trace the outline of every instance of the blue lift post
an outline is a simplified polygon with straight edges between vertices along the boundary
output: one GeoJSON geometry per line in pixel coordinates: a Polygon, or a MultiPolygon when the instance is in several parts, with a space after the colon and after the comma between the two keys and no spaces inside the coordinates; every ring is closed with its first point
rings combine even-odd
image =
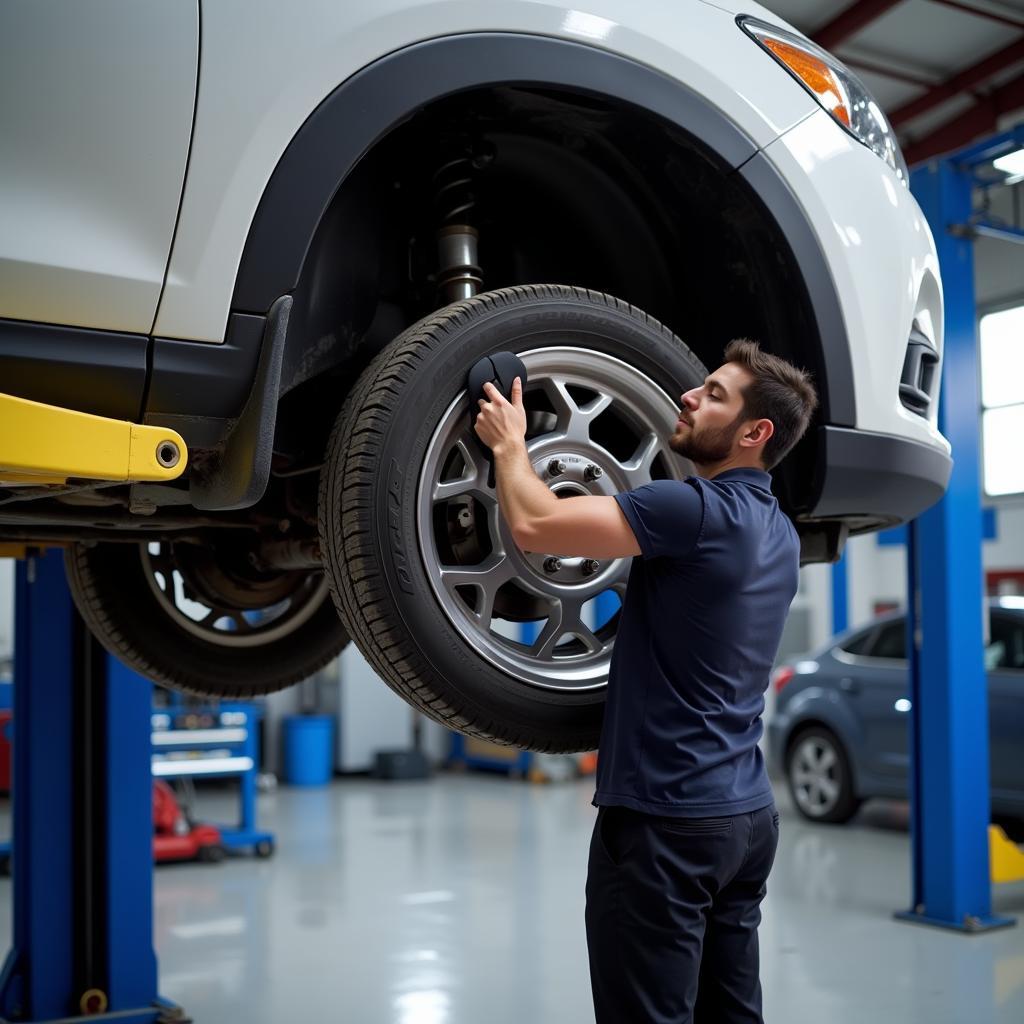
{"type": "Polygon", "coordinates": [[[13,779],[13,941],[0,977],[0,1021],[41,1024],[89,1015],[89,1021],[117,1020],[121,1024],[157,1024],[185,1019],[179,1008],[158,998],[157,965],[153,944],[152,784],[150,770],[150,689],[107,676],[107,656],[84,627],[72,603],[59,551],[19,561],[16,572],[13,779]]]}
{"type": "Polygon", "coordinates": [[[990,791],[988,705],[983,651],[982,528],[979,453],[979,381],[971,219],[976,166],[1020,146],[1013,132],[997,143],[1008,148],[993,152],[993,142],[931,163],[912,173],[911,186],[935,237],[945,297],[945,339],[942,395],[938,427],[952,443],[954,465],[946,497],[911,524],[908,534],[908,646],[910,675],[912,894],[910,910],[896,914],[900,919],[974,933],[1015,923],[1013,919],[992,914],[988,842],[990,791]]]}
{"type": "Polygon", "coordinates": [[[848,607],[849,603],[848,572],[849,557],[847,548],[839,560],[831,565],[832,629],[833,637],[846,631],[849,625],[849,618],[848,607]]]}

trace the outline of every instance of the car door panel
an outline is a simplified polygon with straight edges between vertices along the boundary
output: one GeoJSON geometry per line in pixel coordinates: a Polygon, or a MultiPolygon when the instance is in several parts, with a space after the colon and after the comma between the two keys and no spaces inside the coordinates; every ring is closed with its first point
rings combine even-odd
{"type": "Polygon", "coordinates": [[[183,184],[196,96],[199,37],[198,3],[175,0],[106,0],[96,3],[64,3],[57,0],[11,0],[0,7],[0,139],[0,316],[12,319],[147,334],[152,327],[168,261],[183,184]]]}

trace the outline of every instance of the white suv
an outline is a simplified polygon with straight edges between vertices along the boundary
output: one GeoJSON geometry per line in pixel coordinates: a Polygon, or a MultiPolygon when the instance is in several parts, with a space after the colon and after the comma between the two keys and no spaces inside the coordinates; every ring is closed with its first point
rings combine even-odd
{"type": "Polygon", "coordinates": [[[805,561],[833,559],[848,535],[912,518],[944,491],[950,448],[935,427],[943,312],[935,249],[886,119],[850,71],[755,3],[593,0],[582,9],[559,0],[356,0],[340,4],[267,0],[81,4],[11,0],[0,15],[0,393],[164,430],[188,448],[172,479],[64,477],[44,484],[0,469],[0,540],[66,544],[69,581],[83,616],[106,646],[150,678],[197,693],[238,696],[265,692],[302,679],[334,656],[351,636],[387,683],[431,717],[464,732],[546,751],[594,747],[628,564],[519,552],[503,524],[468,419],[465,373],[482,355],[512,349],[528,366],[529,447],[537,469],[558,493],[612,493],[689,468],[667,447],[681,392],[697,383],[731,338],[745,335],[814,372],[823,401],[808,436],[775,472],[775,492],[801,532],[805,561]]]}

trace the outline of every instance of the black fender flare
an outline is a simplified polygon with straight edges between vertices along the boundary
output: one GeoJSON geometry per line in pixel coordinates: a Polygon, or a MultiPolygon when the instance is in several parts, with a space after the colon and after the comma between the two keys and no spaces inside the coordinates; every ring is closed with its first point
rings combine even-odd
{"type": "Polygon", "coordinates": [[[430,102],[462,91],[490,85],[511,84],[556,87],[636,106],[683,130],[725,174],[737,168],[785,237],[803,277],[816,320],[827,378],[822,397],[827,422],[852,426],[855,422],[852,364],[840,304],[823,252],[793,192],[752,140],[704,97],[666,74],[606,50],[552,37],[507,33],[472,33],[438,38],[400,49],[368,65],[338,85],[307,118],[279,160],[260,201],[243,250],[231,305],[232,313],[265,315],[277,298],[296,289],[319,222],[349,173],[378,140],[430,102]]]}
{"type": "Polygon", "coordinates": [[[580,93],[619,100],[649,111],[684,129],[710,156],[731,170],[752,156],[757,148],[753,141],[701,96],[666,75],[605,50],[549,37],[504,33],[476,33],[443,37],[409,46],[377,60],[342,82],[309,116],[285,150],[268,183],[250,227],[236,280],[232,310],[263,314],[279,295],[296,288],[313,234],[334,195],[359,160],[380,139],[427,104],[456,93],[490,85],[511,84],[569,88],[580,93]]]}

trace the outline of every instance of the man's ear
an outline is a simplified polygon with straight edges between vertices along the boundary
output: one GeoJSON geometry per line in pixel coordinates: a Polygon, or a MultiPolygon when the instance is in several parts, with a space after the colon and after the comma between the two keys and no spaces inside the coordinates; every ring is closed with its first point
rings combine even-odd
{"type": "Polygon", "coordinates": [[[771,420],[763,418],[755,421],[750,421],[743,433],[739,442],[741,447],[753,447],[762,446],[774,435],[774,426],[771,420]]]}

